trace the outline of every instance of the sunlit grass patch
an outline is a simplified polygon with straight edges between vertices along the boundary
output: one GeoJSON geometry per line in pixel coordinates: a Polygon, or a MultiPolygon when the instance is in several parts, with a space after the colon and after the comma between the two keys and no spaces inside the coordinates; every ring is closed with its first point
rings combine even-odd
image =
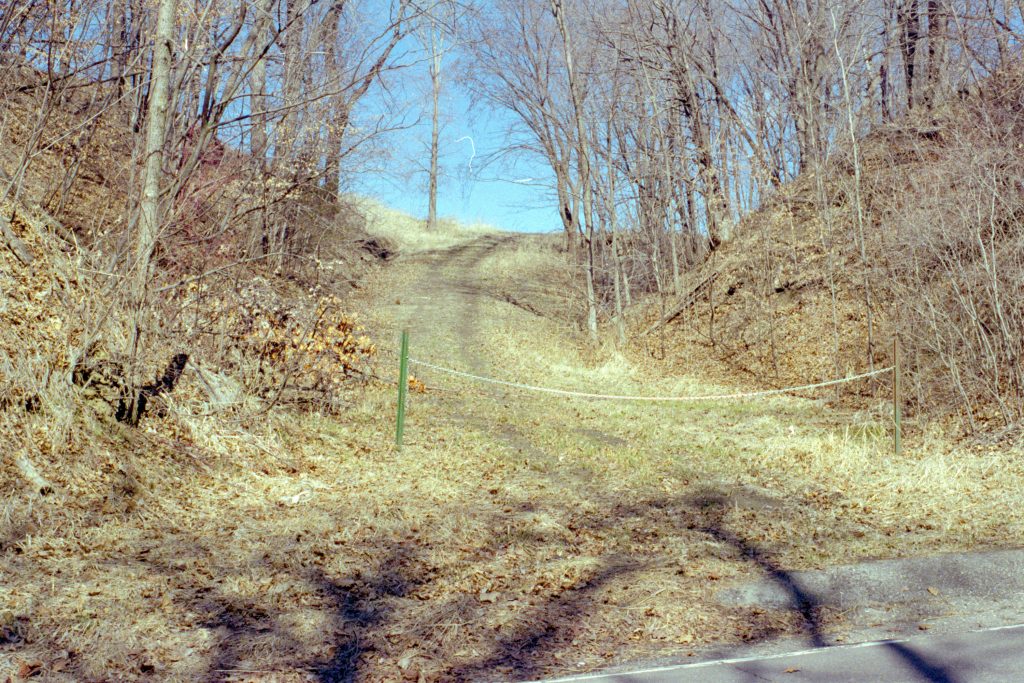
{"type": "Polygon", "coordinates": [[[467,224],[447,218],[440,219],[435,227],[429,228],[424,220],[416,218],[408,214],[386,206],[375,200],[363,197],[357,197],[353,200],[365,214],[367,221],[366,229],[370,234],[388,239],[396,245],[401,253],[412,253],[454,246],[485,234],[498,233],[497,229],[492,226],[480,223],[467,224]]]}
{"type": "MultiPolygon", "coordinates": [[[[553,278],[559,278],[568,265],[567,256],[559,250],[560,240],[548,235],[534,235],[517,240],[510,248],[489,255],[482,260],[478,266],[479,273],[497,284],[514,284],[516,291],[525,294],[536,293],[543,290],[551,284],[553,278]]],[[[486,226],[471,226],[472,231],[486,226]]]]}

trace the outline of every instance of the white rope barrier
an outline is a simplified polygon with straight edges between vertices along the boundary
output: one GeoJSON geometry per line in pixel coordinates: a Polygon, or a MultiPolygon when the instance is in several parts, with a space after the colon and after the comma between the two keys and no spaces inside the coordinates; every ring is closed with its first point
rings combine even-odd
{"type": "Polygon", "coordinates": [[[849,377],[817,383],[771,390],[712,395],[680,396],[657,396],[611,395],[565,390],[536,386],[501,380],[472,374],[417,360],[410,357],[408,361],[412,364],[456,377],[528,391],[566,397],[607,400],[660,402],[687,402],[717,400],[742,399],[776,395],[819,388],[856,381],[893,371],[892,366],[849,377]]]}

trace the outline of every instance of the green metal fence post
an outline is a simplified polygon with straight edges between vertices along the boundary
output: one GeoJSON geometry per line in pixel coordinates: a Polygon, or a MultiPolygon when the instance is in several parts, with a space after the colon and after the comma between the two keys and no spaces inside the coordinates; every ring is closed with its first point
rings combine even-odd
{"type": "Polygon", "coordinates": [[[400,363],[399,374],[397,416],[396,433],[395,440],[396,446],[400,451],[403,445],[405,415],[406,409],[406,402],[408,391],[408,360],[409,334],[407,330],[403,330],[401,337],[400,363]]]}
{"type": "Polygon", "coordinates": [[[900,351],[898,337],[895,337],[893,344],[894,359],[893,380],[893,411],[895,427],[894,434],[894,449],[896,457],[901,456],[901,390],[900,381],[901,377],[900,360],[900,351]]]}

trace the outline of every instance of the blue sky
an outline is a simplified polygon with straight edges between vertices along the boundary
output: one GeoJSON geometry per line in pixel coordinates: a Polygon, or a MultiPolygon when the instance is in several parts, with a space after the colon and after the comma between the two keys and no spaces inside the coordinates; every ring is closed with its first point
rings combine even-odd
{"type": "MultiPolygon", "coordinates": [[[[440,159],[442,175],[438,197],[438,212],[443,217],[452,217],[464,222],[484,222],[505,230],[531,232],[558,231],[562,228],[553,194],[549,189],[550,170],[539,159],[494,157],[507,148],[509,131],[518,123],[509,112],[491,110],[487,105],[474,102],[471,93],[458,83],[453,54],[445,59],[445,90],[442,96],[442,129],[440,139],[440,159]]],[[[411,121],[419,115],[419,125],[388,134],[384,142],[389,155],[391,172],[363,174],[352,188],[361,193],[376,197],[388,205],[419,217],[426,217],[428,200],[426,172],[413,173],[414,169],[425,168],[429,160],[430,114],[426,89],[430,85],[425,65],[416,65],[403,73],[403,83],[391,88],[391,94],[400,106],[409,108],[411,121]]]]}

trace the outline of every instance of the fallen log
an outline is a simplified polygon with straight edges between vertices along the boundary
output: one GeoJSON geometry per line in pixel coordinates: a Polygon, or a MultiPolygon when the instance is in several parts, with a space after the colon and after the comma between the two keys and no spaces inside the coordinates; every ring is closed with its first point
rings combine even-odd
{"type": "Polygon", "coordinates": [[[21,474],[34,488],[39,495],[47,495],[53,492],[53,487],[38,471],[25,452],[19,450],[14,456],[14,461],[16,466],[21,474]]]}
{"type": "Polygon", "coordinates": [[[660,319],[642,333],[641,336],[648,335],[677,318],[684,312],[696,304],[703,292],[712,285],[719,275],[716,272],[698,284],[674,307],[660,319]]]}

